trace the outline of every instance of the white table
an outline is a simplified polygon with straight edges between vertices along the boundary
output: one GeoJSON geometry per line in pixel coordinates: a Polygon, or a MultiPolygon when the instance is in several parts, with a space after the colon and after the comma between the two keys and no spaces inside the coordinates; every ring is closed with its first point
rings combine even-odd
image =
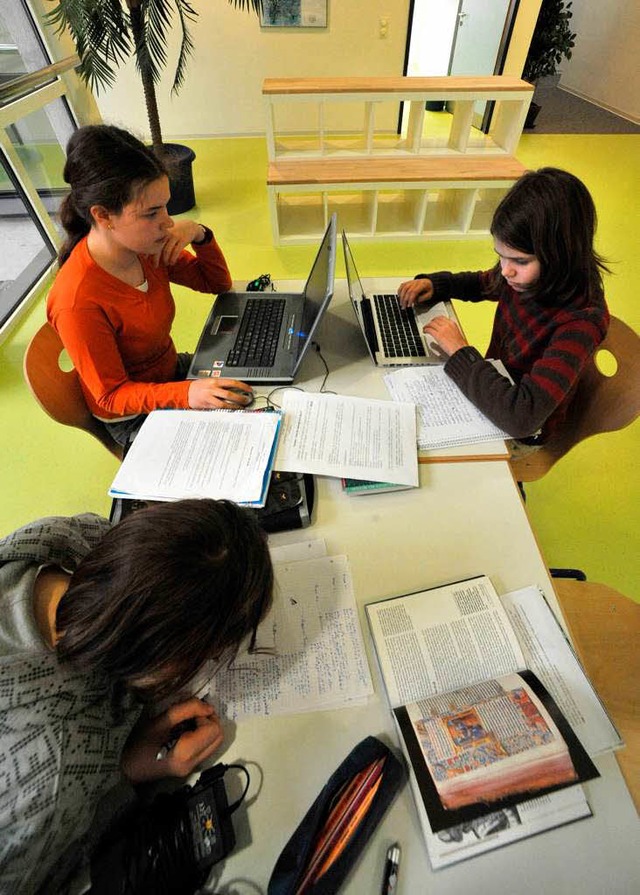
{"type": "MultiPolygon", "coordinates": [[[[499,593],[537,583],[557,608],[553,587],[507,462],[494,460],[420,465],[420,490],[348,497],[335,479],[318,479],[314,523],[308,530],[272,535],[273,543],[288,543],[309,538],[325,538],[329,554],[347,554],[358,604],[479,574],[488,574],[499,593]]],[[[386,848],[396,840],[403,846],[398,895],[513,892],[524,893],[630,893],[640,890],[640,823],[613,754],[595,761],[603,776],[585,786],[595,816],[432,873],[408,785],[394,802],[341,891],[357,895],[380,891],[386,848]]],[[[253,777],[248,802],[235,816],[238,845],[221,870],[217,888],[236,895],[263,893],[279,853],[332,772],[358,741],[372,733],[395,745],[393,722],[372,661],[376,694],[367,705],[326,712],[243,721],[228,732],[228,745],[219,760],[246,763],[253,777]]],[[[370,363],[354,321],[350,327],[339,282],[336,291],[338,299],[325,319],[318,340],[332,372],[326,388],[373,397],[386,396],[380,373],[370,363]]],[[[300,384],[316,390],[324,375],[317,357],[306,359],[300,384]]],[[[360,610],[369,655],[372,659],[364,615],[360,610]]]]}

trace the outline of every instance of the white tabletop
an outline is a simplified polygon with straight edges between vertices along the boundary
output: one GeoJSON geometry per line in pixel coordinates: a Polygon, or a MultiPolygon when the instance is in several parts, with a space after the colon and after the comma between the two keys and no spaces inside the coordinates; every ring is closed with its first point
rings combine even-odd
{"type": "MultiPolygon", "coordinates": [[[[221,869],[217,888],[236,895],[264,893],[277,856],[332,772],[359,741],[369,735],[379,736],[392,746],[396,741],[392,720],[373,662],[362,606],[371,600],[417,590],[479,574],[488,574],[499,593],[537,583],[557,608],[554,590],[507,462],[503,461],[421,464],[419,490],[350,497],[342,492],[338,479],[317,479],[316,507],[311,528],[270,536],[274,544],[324,537],[329,555],[344,554],[348,557],[376,689],[368,704],[332,711],[243,721],[227,731],[227,746],[219,761],[246,763],[253,778],[248,800],[233,817],[239,843],[221,869]]],[[[397,840],[403,848],[397,895],[438,892],[483,893],[628,893],[640,890],[640,824],[613,754],[596,761],[603,776],[585,786],[595,816],[432,873],[410,791],[406,785],[389,809],[342,890],[353,895],[380,892],[386,849],[397,840]]],[[[370,397],[386,397],[380,371],[371,364],[354,321],[349,325],[342,290],[317,339],[332,371],[327,388],[370,397]]],[[[301,384],[316,390],[324,374],[316,356],[305,360],[301,384]]]]}

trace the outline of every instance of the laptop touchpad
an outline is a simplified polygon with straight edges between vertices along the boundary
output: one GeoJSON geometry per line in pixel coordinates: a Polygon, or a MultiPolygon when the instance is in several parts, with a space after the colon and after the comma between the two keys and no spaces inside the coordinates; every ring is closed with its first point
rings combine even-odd
{"type": "Polygon", "coordinates": [[[234,330],[238,320],[238,316],[223,315],[216,318],[210,333],[214,335],[220,334],[223,335],[232,333],[234,330]]]}

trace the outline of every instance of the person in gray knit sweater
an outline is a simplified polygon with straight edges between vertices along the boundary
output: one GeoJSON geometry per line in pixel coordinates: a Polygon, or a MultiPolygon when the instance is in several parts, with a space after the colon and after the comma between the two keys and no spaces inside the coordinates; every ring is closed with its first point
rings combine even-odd
{"type": "Polygon", "coordinates": [[[154,506],[135,513],[115,527],[94,514],[41,519],[0,540],[0,893],[56,892],[83,860],[83,842],[100,798],[122,779],[133,785],[162,777],[185,777],[220,747],[223,733],[214,709],[201,699],[178,696],[207,659],[228,659],[255,629],[271,604],[273,576],[266,540],[251,513],[227,501],[188,500],[154,506]],[[156,759],[173,728],[188,718],[196,728],[183,734],[166,757],[156,759]],[[158,715],[150,708],[159,700],[170,701],[180,700],[158,715]]]}

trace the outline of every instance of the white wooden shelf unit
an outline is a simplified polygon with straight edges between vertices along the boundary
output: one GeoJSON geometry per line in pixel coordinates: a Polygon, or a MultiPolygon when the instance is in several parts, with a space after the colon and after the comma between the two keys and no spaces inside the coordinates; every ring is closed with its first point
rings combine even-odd
{"type": "Polygon", "coordinates": [[[269,160],[292,158],[365,155],[457,154],[466,152],[510,155],[514,153],[522,131],[534,88],[531,84],[516,78],[503,76],[480,77],[441,77],[264,79],[263,92],[267,106],[267,139],[269,160]],[[489,134],[485,135],[472,128],[475,103],[496,102],[489,134]],[[446,101],[453,112],[425,118],[425,103],[446,101]],[[397,135],[395,130],[400,102],[409,104],[408,122],[405,134],[397,135]],[[300,130],[300,118],[306,118],[307,128],[300,130]],[[301,106],[313,107],[314,115],[308,108],[301,115],[301,106]],[[429,120],[435,122],[434,132],[430,134],[429,120]],[[278,118],[281,113],[284,120],[281,127],[278,118]],[[385,118],[384,126],[376,123],[385,118]],[[345,130],[345,119],[350,121],[345,130]]]}
{"type": "Polygon", "coordinates": [[[491,77],[484,78],[300,79],[267,79],[262,87],[269,107],[267,137],[269,154],[268,189],[274,241],[279,244],[314,242],[321,237],[331,214],[337,210],[340,224],[353,239],[419,239],[425,236],[447,238],[486,235],[494,209],[505,192],[526,169],[511,154],[519,138],[533,90],[532,86],[515,78],[491,77]],[[316,103],[320,119],[316,136],[277,133],[275,110],[280,103],[316,103]],[[328,99],[350,103],[357,97],[364,108],[364,126],[360,134],[329,133],[323,112],[328,99]],[[402,138],[375,130],[376,105],[391,99],[395,102],[410,99],[407,134],[402,138]],[[422,139],[425,102],[436,97],[453,102],[453,113],[445,115],[449,126],[446,138],[438,143],[422,139]],[[479,140],[471,135],[474,104],[479,100],[499,99],[490,135],[479,140]]]}

